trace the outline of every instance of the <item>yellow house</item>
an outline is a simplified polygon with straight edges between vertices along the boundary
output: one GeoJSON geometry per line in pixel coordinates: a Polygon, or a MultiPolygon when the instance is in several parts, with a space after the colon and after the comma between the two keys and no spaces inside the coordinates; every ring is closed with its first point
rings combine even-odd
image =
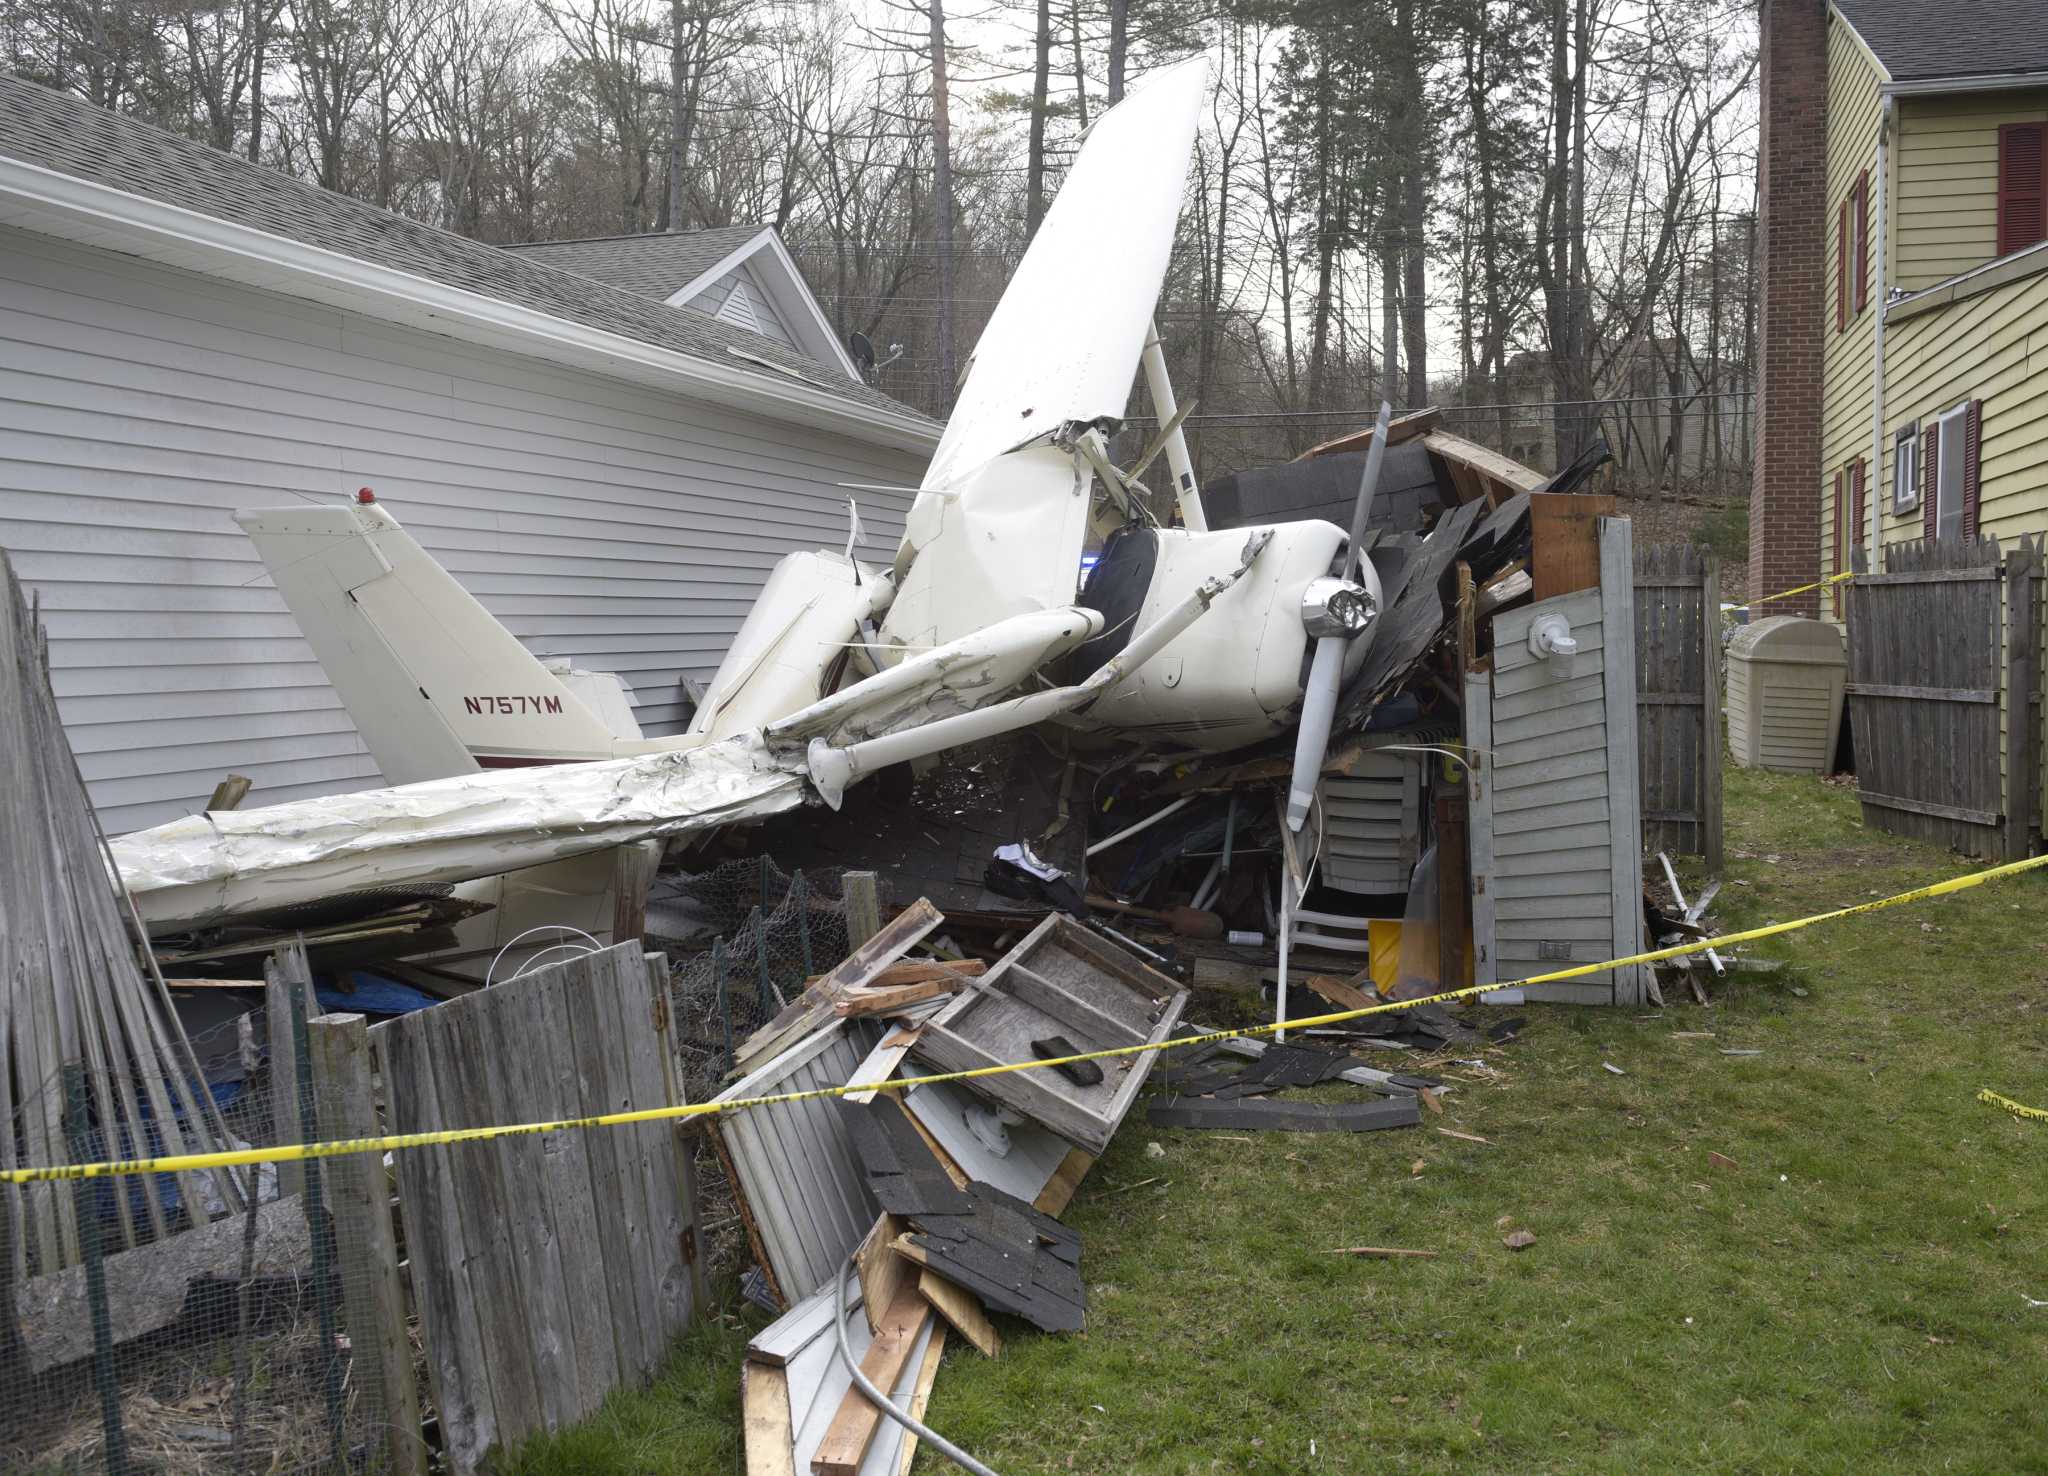
{"type": "MultiPolygon", "coordinates": [[[[1818,548],[1822,574],[1850,569],[1856,552],[1919,538],[2048,533],[2048,0],[1833,0],[1826,6],[1825,166],[1818,548]]],[[[1832,598],[1821,613],[1840,614],[1832,598]]]]}

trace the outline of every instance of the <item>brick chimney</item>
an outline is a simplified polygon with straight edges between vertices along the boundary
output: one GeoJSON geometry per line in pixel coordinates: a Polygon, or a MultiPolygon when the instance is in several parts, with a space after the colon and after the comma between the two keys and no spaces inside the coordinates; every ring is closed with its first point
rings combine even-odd
{"type": "MultiPolygon", "coordinates": [[[[1826,198],[1827,30],[1825,0],[1763,0],[1761,20],[1758,263],[1758,364],[1750,535],[1749,596],[1753,599],[1820,579],[1822,357],[1827,333],[1825,276],[1826,198]]],[[[1817,592],[1773,603],[1758,614],[1819,614],[1817,592]]]]}

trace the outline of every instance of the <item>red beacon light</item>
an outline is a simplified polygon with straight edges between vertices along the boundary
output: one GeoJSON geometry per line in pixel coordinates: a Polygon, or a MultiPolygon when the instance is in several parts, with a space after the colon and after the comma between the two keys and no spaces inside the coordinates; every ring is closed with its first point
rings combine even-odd
{"type": "Polygon", "coordinates": [[[366,486],[358,489],[355,499],[359,505],[370,505],[376,503],[376,497],[372,489],[366,486]]]}

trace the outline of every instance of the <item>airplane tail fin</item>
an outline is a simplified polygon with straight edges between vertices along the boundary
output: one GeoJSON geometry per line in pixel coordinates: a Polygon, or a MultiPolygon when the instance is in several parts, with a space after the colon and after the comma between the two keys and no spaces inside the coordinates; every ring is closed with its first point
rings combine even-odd
{"type": "Polygon", "coordinates": [[[611,758],[614,735],[597,714],[539,661],[414,540],[380,504],[358,503],[344,506],[298,506],[237,511],[233,517],[249,536],[388,782],[402,784],[489,768],[611,758]]]}

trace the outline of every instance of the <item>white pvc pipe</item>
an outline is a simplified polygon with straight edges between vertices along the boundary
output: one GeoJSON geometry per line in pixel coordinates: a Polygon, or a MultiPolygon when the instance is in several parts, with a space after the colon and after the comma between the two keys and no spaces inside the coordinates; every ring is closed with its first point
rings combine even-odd
{"type": "Polygon", "coordinates": [[[1089,846],[1084,854],[1088,857],[1092,857],[1138,834],[1189,805],[1198,795],[1191,794],[1170,804],[1146,818],[1112,835],[1089,846]]]}
{"type": "MultiPolygon", "coordinates": [[[[1894,114],[1893,99],[1888,95],[1882,98],[1879,132],[1876,147],[1872,302],[1873,322],[1872,423],[1872,451],[1867,528],[1858,534],[1867,538],[1868,573],[1882,572],[1882,524],[1886,455],[1885,410],[1885,372],[1886,240],[1885,227],[1887,142],[1894,114]]],[[[1844,558],[1844,567],[1853,569],[1853,562],[1844,558]]],[[[1898,496],[1895,477],[1894,497],[1898,496]]]]}

